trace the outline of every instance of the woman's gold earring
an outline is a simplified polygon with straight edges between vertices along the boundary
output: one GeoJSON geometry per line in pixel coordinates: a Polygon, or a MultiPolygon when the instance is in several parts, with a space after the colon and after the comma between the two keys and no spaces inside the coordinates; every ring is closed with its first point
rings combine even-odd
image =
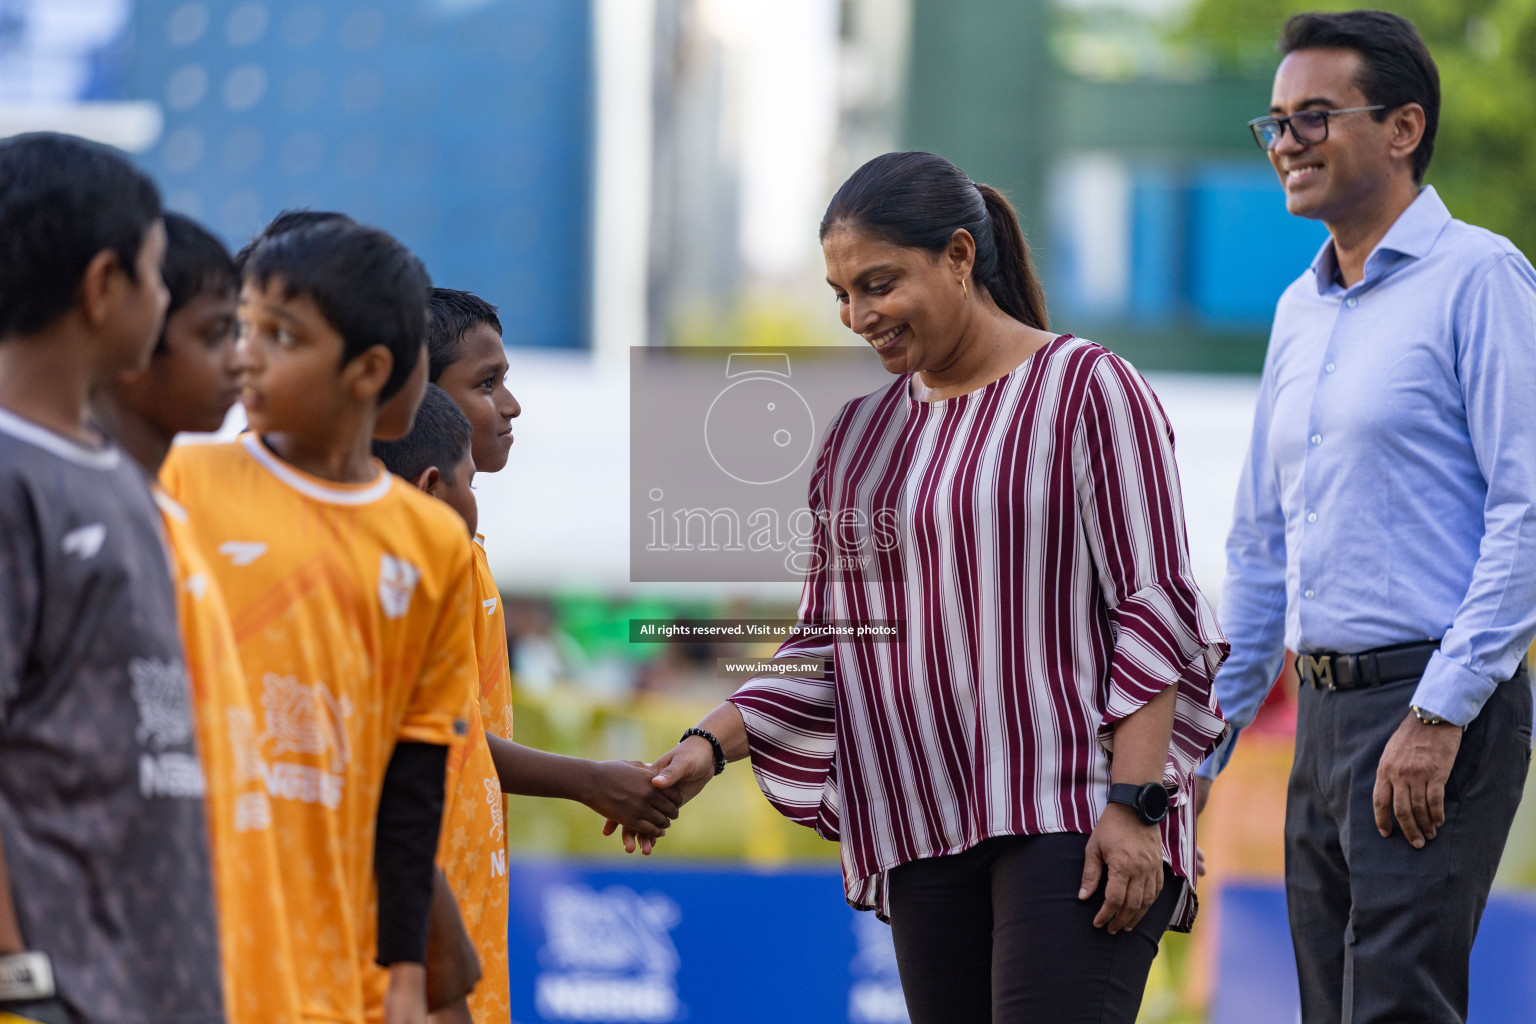
{"type": "Polygon", "coordinates": [[[968,299],[968,292],[966,283],[963,279],[961,282],[962,286],[963,297],[968,299]]]}

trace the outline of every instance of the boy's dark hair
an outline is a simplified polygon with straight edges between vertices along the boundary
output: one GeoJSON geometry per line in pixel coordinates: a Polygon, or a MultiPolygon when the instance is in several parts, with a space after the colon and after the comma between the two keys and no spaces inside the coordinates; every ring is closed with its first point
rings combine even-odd
{"type": "Polygon", "coordinates": [[[1282,57],[1298,50],[1324,48],[1354,50],[1362,62],[1356,84],[1370,105],[1383,105],[1386,109],[1370,113],[1377,122],[1383,121],[1392,109],[1417,102],[1425,112],[1425,131],[1413,155],[1412,168],[1415,182],[1421,182],[1432,157],[1440,109],[1440,86],[1437,66],[1413,23],[1398,15],[1378,10],[1358,10],[1338,13],[1311,12],[1294,15],[1285,23],[1277,46],[1282,57]]]}
{"type": "MultiPolygon", "coordinates": [[[[203,294],[228,294],[238,290],[239,276],[234,261],[221,241],[195,221],[179,213],[167,212],[164,217],[167,234],[167,250],[162,273],[170,297],[166,319],[203,294]]],[[[164,351],[165,334],[163,329],[154,351],[164,351]]]]}
{"type": "Polygon", "coordinates": [[[475,326],[482,324],[490,325],[500,335],[502,330],[497,307],[470,292],[444,288],[434,288],[429,303],[428,341],[430,362],[429,380],[436,382],[446,368],[458,359],[463,336],[475,326]]]}
{"type": "Polygon", "coordinates": [[[242,271],[255,249],[265,240],[287,232],[319,224],[334,223],[357,223],[348,214],[332,211],[317,211],[305,209],[290,209],[279,212],[262,230],[242,247],[234,256],[235,266],[242,271]]]}
{"type": "Polygon", "coordinates": [[[264,238],[251,254],[243,270],[244,278],[264,287],[273,279],[281,279],[287,297],[308,296],[343,339],[342,365],[377,344],[386,347],[393,356],[393,369],[379,397],[380,404],[395,394],[406,381],[420,357],[431,281],[422,263],[404,246],[384,231],[361,225],[346,219],[313,224],[264,238]]]}
{"type": "Polygon", "coordinates": [[[113,250],[129,280],[137,281],[137,261],[146,235],[163,212],[155,183],[115,149],[74,137],[55,133],[27,133],[0,142],[0,337],[37,332],[67,313],[76,303],[77,288],[89,262],[104,250],[113,250]]]}
{"type": "Polygon", "coordinates": [[[436,467],[449,487],[456,483],[455,471],[470,449],[472,429],[466,417],[449,395],[435,384],[428,384],[411,431],[405,437],[392,441],[373,441],[371,450],[390,472],[413,483],[429,468],[436,467]]]}

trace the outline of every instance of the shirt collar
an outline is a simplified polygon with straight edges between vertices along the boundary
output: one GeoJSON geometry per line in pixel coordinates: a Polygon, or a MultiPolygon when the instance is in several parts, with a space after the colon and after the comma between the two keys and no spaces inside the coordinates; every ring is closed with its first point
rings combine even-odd
{"type": "MultiPolygon", "coordinates": [[[[1424,186],[1409,207],[1402,212],[1368,257],[1365,266],[1365,282],[1373,280],[1387,261],[1383,253],[1417,259],[1428,254],[1447,223],[1453,218],[1433,186],[1424,186]]],[[[1336,286],[1337,262],[1331,237],[1321,247],[1311,266],[1319,295],[1325,294],[1336,286]]]]}

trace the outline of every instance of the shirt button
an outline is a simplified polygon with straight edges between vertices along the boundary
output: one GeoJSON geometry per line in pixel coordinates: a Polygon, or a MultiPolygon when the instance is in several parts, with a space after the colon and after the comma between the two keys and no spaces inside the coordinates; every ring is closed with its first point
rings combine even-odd
{"type": "Polygon", "coordinates": [[[1315,446],[1320,444],[1322,440],[1322,435],[1314,433],[1309,439],[1310,443],[1315,446]]]}
{"type": "Polygon", "coordinates": [[[1316,523],[1318,519],[1317,512],[1310,512],[1307,516],[1307,522],[1312,523],[1316,523]]]}
{"type": "Polygon", "coordinates": [[[1304,598],[1311,599],[1315,597],[1315,593],[1313,589],[1309,588],[1304,591],[1304,598]]]}
{"type": "Polygon", "coordinates": [[[1330,362],[1325,365],[1325,373],[1331,374],[1335,372],[1336,368],[1336,363],[1330,362]]]}
{"type": "Polygon", "coordinates": [[[1355,308],[1359,301],[1354,297],[1350,297],[1345,301],[1345,305],[1349,308],[1355,308]]]}

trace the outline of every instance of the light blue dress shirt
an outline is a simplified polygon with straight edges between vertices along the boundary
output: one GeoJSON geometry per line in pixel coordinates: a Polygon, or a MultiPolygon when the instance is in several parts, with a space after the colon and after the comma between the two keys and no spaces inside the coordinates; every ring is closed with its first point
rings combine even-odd
{"type": "MultiPolygon", "coordinates": [[[[1499,682],[1511,677],[1536,634],[1536,271],[1505,238],[1453,219],[1433,188],[1426,186],[1367,258],[1362,281],[1347,289],[1339,283],[1332,241],[1282,296],[1274,319],[1252,434],[1227,545],[1228,568],[1219,617],[1233,648],[1214,685],[1233,730],[1248,726],[1278,673],[1284,650],[1356,652],[1388,645],[1442,639],[1411,702],[1456,724],[1470,723],[1499,682]]],[[[1231,740],[1201,770],[1211,776],[1230,756],[1231,740]]]]}

